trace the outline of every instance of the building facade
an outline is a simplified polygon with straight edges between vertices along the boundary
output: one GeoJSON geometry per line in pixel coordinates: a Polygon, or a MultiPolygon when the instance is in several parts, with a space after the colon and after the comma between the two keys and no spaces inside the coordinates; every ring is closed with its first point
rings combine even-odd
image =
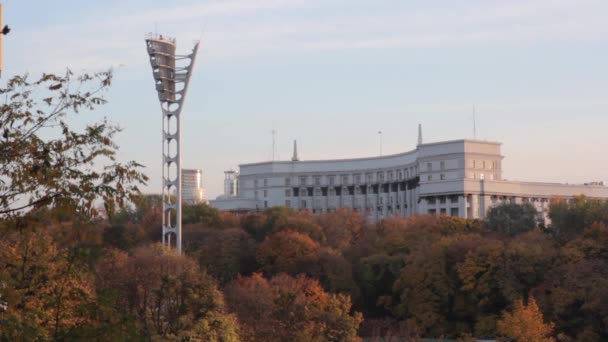
{"type": "Polygon", "coordinates": [[[317,213],[334,211],[338,208],[350,208],[360,212],[370,220],[374,221],[393,216],[408,216],[418,214],[450,215],[466,218],[484,218],[489,208],[505,201],[516,203],[530,202],[537,210],[539,218],[546,220],[550,200],[555,197],[570,198],[577,195],[584,195],[595,198],[608,198],[608,188],[601,183],[590,185],[570,185],[550,183],[507,181],[502,179],[501,143],[472,140],[458,140],[424,144],[419,136],[419,144],[414,150],[398,154],[368,158],[300,161],[297,157],[287,161],[277,161],[241,164],[238,179],[238,195],[222,202],[212,201],[211,204],[222,210],[232,210],[232,206],[238,206],[240,210],[258,210],[274,206],[284,206],[299,210],[309,210],[317,213]]]}
{"type": "Polygon", "coordinates": [[[205,190],[203,186],[202,177],[202,170],[198,169],[182,169],[182,201],[187,204],[207,203],[206,197],[205,190]]]}

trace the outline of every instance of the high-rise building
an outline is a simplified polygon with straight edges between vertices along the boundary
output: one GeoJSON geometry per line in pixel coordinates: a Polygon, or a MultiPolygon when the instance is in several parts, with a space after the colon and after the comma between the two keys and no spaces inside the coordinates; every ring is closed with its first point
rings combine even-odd
{"type": "Polygon", "coordinates": [[[227,198],[232,197],[236,197],[238,194],[238,172],[231,170],[229,170],[224,172],[225,176],[224,183],[224,192],[223,196],[227,198]]]}
{"type": "Polygon", "coordinates": [[[187,204],[206,203],[206,197],[205,190],[203,186],[202,177],[202,169],[182,169],[182,201],[187,204]]]}

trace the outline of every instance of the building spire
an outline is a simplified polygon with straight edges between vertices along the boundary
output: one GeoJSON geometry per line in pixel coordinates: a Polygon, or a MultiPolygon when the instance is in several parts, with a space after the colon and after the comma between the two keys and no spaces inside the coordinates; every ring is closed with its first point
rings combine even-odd
{"type": "Polygon", "coordinates": [[[423,143],[422,131],[422,127],[421,124],[418,124],[418,141],[417,145],[422,145],[423,143]]]}
{"type": "Polygon", "coordinates": [[[297,150],[297,140],[294,140],[293,149],[293,155],[291,160],[294,161],[299,161],[297,150]]]}

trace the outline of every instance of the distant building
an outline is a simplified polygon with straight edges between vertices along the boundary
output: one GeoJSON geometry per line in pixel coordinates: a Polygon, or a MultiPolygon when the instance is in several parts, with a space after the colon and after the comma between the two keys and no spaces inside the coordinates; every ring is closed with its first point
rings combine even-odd
{"type": "Polygon", "coordinates": [[[207,203],[205,191],[202,182],[202,170],[198,169],[182,169],[182,201],[187,204],[207,203]]]}
{"type": "Polygon", "coordinates": [[[224,183],[224,192],[223,196],[226,197],[236,197],[238,194],[238,172],[231,170],[224,172],[225,176],[224,183]]]}
{"type": "Polygon", "coordinates": [[[530,203],[537,209],[539,218],[548,222],[547,212],[550,200],[556,197],[571,198],[577,195],[585,195],[592,198],[608,198],[608,188],[599,182],[580,185],[532,182],[508,181],[502,178],[502,157],[499,143],[474,140],[458,140],[423,144],[420,130],[418,144],[414,150],[397,154],[366,158],[300,161],[294,143],[294,156],[291,161],[273,161],[239,165],[237,196],[210,202],[220,210],[254,211],[274,206],[284,206],[299,210],[306,210],[318,213],[334,211],[338,208],[352,208],[373,221],[393,216],[409,216],[417,214],[447,215],[468,218],[484,218],[489,208],[503,202],[530,203]]]}

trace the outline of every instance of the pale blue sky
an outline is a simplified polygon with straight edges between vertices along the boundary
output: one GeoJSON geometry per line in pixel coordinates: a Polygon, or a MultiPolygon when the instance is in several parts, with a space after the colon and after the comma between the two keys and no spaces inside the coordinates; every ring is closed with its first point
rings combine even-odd
{"type": "Polygon", "coordinates": [[[146,192],[160,192],[161,117],[144,43],[144,34],[153,30],[178,38],[178,50],[189,51],[193,39],[203,38],[183,115],[184,167],[203,168],[205,185],[212,199],[222,191],[223,171],[241,163],[268,160],[271,154],[271,129],[277,129],[277,152],[282,159],[290,158],[292,139],[297,139],[302,159],[343,158],[378,155],[378,129],[383,131],[383,153],[396,153],[415,148],[417,124],[422,122],[425,142],[472,137],[472,106],[476,104],[478,138],[503,142],[504,176],[508,179],[578,182],[608,179],[607,135],[608,129],[608,0],[473,0],[469,1],[437,0],[400,1],[378,0],[250,0],[200,1],[121,0],[103,1],[60,0],[56,1],[4,0],[4,21],[14,29],[6,38],[3,80],[16,73],[64,70],[98,70],[115,66],[115,82],[108,95],[110,103],[93,118],[108,117],[125,128],[118,138],[122,159],[134,159],[146,165],[150,181],[146,192]]]}

